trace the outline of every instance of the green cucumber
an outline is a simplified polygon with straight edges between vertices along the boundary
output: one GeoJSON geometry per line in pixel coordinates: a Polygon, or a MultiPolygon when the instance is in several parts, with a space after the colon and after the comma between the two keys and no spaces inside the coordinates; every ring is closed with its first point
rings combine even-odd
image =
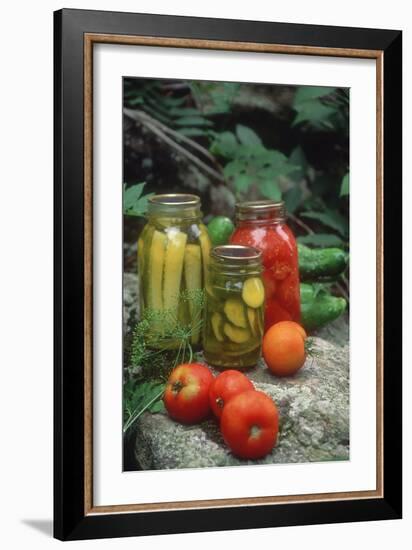
{"type": "Polygon", "coordinates": [[[298,246],[300,281],[334,280],[345,271],[348,263],[348,254],[343,250],[339,248],[324,248],[312,249],[299,243],[298,246]]]}
{"type": "Polygon", "coordinates": [[[319,285],[313,285],[301,283],[300,287],[301,305],[301,321],[305,330],[311,331],[319,328],[336,319],[342,315],[346,309],[347,303],[345,299],[340,297],[336,297],[330,294],[324,289],[318,289],[319,285]]]}

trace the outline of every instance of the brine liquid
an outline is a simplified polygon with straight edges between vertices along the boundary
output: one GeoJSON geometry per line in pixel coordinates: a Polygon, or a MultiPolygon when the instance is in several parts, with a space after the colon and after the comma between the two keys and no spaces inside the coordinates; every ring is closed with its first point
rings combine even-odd
{"type": "Polygon", "coordinates": [[[146,313],[151,324],[149,341],[153,347],[157,347],[160,338],[162,347],[175,348],[180,344],[180,340],[171,338],[177,327],[185,327],[191,331],[190,341],[195,346],[200,345],[201,337],[202,309],[199,305],[201,298],[199,293],[204,287],[210,248],[210,243],[206,228],[203,224],[190,222],[186,223],[178,223],[174,220],[163,218],[147,224],[143,230],[138,242],[138,267],[140,306],[141,318],[146,313]]]}
{"type": "Polygon", "coordinates": [[[263,332],[263,303],[258,307],[251,307],[245,302],[243,294],[244,285],[248,277],[236,280],[231,278],[226,280],[224,275],[219,275],[216,279],[211,281],[206,293],[206,305],[203,340],[205,358],[207,362],[219,368],[245,369],[255,365],[260,357],[263,332]]]}

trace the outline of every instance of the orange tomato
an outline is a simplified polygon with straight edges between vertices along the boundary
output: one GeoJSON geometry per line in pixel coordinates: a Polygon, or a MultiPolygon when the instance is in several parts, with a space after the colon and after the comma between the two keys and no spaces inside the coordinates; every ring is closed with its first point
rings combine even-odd
{"type": "Polygon", "coordinates": [[[270,371],[277,376],[287,376],[295,374],[304,364],[306,359],[305,348],[305,343],[302,331],[297,328],[295,323],[287,322],[281,322],[272,326],[266,333],[263,338],[262,349],[263,356],[270,371]]]}
{"type": "Polygon", "coordinates": [[[276,326],[285,328],[296,329],[301,335],[305,340],[307,338],[307,334],[305,330],[300,324],[295,322],[296,321],[292,321],[286,320],[288,321],[281,321],[277,323],[276,322],[276,326]]]}

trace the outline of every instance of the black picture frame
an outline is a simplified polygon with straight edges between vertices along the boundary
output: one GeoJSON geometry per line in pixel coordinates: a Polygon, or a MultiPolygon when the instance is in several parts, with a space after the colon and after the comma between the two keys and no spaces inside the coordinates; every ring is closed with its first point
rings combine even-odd
{"type": "Polygon", "coordinates": [[[54,537],[63,540],[209,531],[391,519],[400,518],[402,513],[402,330],[402,214],[402,31],[215,19],[64,9],[54,13],[54,108],[55,118],[54,181],[54,285],[55,301],[54,378],[54,537]],[[88,33],[194,39],[322,48],[333,48],[381,51],[383,64],[382,94],[383,124],[383,150],[383,296],[383,380],[382,384],[383,438],[383,494],[380,498],[346,499],[323,502],[301,502],[224,507],[95,514],[85,511],[85,395],[84,380],[85,348],[84,344],[85,274],[84,245],[85,240],[84,158],[84,36],[88,33]]]}

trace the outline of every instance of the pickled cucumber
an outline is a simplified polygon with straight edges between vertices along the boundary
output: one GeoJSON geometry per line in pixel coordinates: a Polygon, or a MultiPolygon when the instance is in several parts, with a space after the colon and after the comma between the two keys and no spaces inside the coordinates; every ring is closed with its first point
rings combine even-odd
{"type": "Polygon", "coordinates": [[[211,324],[213,331],[214,335],[219,342],[223,342],[224,338],[224,334],[222,332],[223,317],[222,316],[219,312],[214,312],[211,318],[211,324]]]}
{"type": "Polygon", "coordinates": [[[166,237],[163,233],[154,230],[150,248],[149,263],[148,299],[148,306],[153,309],[160,310],[163,308],[162,289],[163,274],[164,268],[166,237]]]}
{"type": "Polygon", "coordinates": [[[251,335],[249,330],[245,328],[240,328],[230,323],[224,323],[224,334],[233,342],[238,344],[242,344],[246,342],[250,339],[251,335]]]}
{"type": "Polygon", "coordinates": [[[263,305],[264,299],[264,289],[263,284],[260,278],[256,277],[251,277],[244,282],[242,293],[242,298],[246,304],[250,307],[254,308],[258,308],[263,305]]]}
{"type": "MultiPolygon", "coordinates": [[[[187,244],[186,246],[184,258],[184,267],[185,283],[187,291],[194,291],[202,288],[202,268],[201,251],[200,246],[193,244],[187,244]]],[[[191,340],[193,344],[198,343],[200,334],[201,308],[189,294],[189,306],[193,329],[191,340]]]]}
{"type": "MultiPolygon", "coordinates": [[[[175,229],[169,229],[167,236],[167,242],[164,265],[163,298],[163,303],[164,309],[170,310],[171,314],[177,318],[179,303],[179,298],[181,283],[187,235],[184,233],[175,229]]],[[[151,270],[151,277],[156,276],[156,270],[151,270]]]]}
{"type": "Polygon", "coordinates": [[[239,299],[235,298],[230,298],[225,301],[224,307],[224,311],[229,321],[237,327],[247,329],[247,321],[245,313],[243,304],[239,299]]]}
{"type": "Polygon", "coordinates": [[[257,335],[257,325],[256,327],[257,321],[257,315],[255,309],[247,307],[247,314],[250,328],[253,335],[257,335]]]}
{"type": "Polygon", "coordinates": [[[201,230],[199,237],[202,253],[203,273],[204,287],[208,288],[207,280],[208,278],[208,270],[210,254],[211,246],[210,239],[206,229],[201,230]]]}

